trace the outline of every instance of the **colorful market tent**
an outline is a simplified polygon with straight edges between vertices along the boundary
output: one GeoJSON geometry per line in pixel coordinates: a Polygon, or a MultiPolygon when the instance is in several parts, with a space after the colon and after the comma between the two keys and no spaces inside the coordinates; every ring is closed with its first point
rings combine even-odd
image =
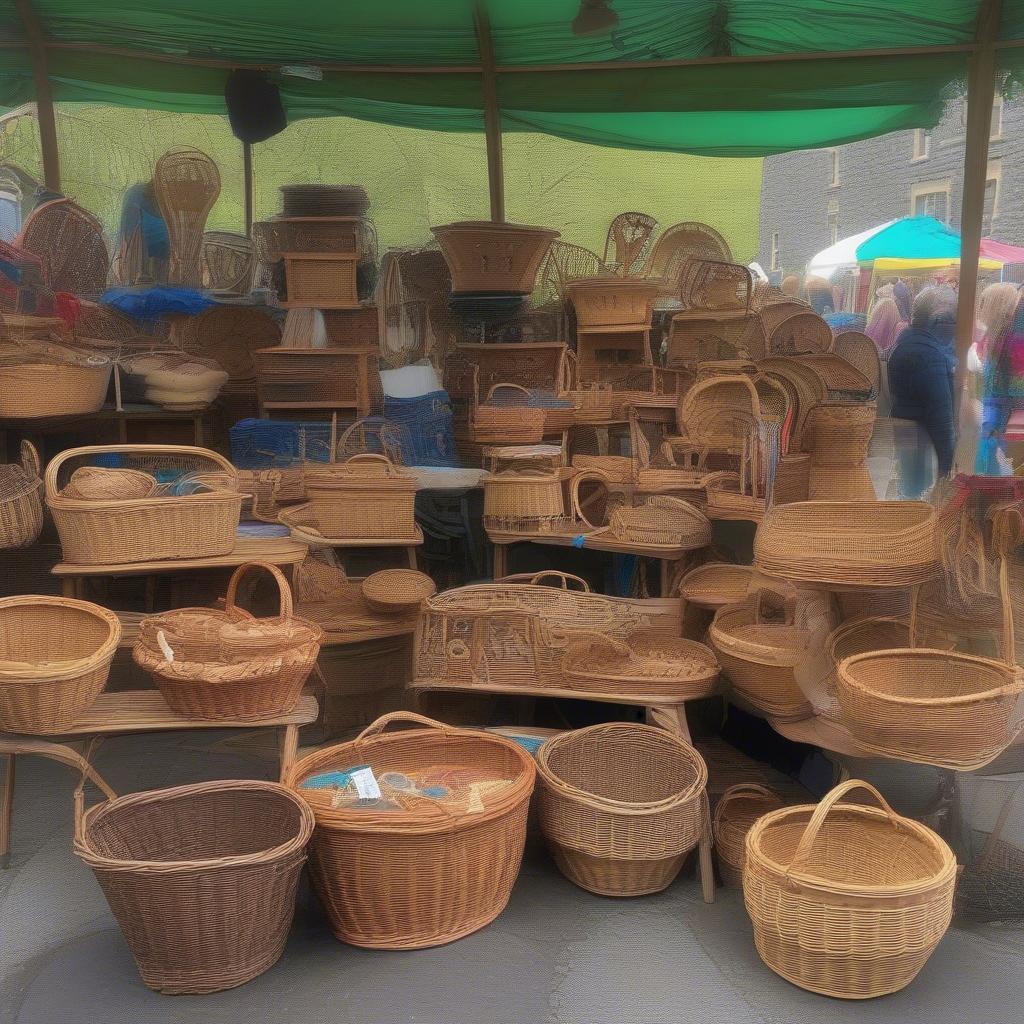
{"type": "Polygon", "coordinates": [[[857,250],[859,246],[879,232],[897,222],[888,220],[888,222],[839,240],[814,256],[807,265],[807,273],[828,280],[838,270],[855,268],[857,264],[857,250]]]}

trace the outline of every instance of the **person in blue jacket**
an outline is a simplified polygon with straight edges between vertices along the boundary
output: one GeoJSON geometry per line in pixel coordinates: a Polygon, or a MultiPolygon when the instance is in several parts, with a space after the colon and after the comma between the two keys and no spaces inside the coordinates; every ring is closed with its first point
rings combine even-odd
{"type": "Polygon", "coordinates": [[[899,335],[888,361],[888,376],[893,418],[911,421],[917,426],[899,447],[899,498],[909,500],[923,498],[935,482],[934,460],[939,478],[948,476],[952,469],[955,445],[954,401],[954,376],[957,363],[954,346],[957,294],[949,286],[932,286],[921,291],[914,300],[910,325],[899,335]]]}

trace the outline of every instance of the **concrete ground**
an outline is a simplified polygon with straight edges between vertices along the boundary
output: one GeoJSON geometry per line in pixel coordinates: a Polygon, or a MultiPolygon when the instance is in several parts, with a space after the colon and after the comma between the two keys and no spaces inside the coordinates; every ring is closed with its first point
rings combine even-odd
{"type": "MultiPolygon", "coordinates": [[[[238,989],[206,996],[161,996],[145,988],[92,874],[71,852],[73,776],[49,760],[19,758],[12,865],[0,878],[0,1024],[157,1024],[194,1021],[206,1024],[328,1024],[766,1024],[809,1024],[854,1021],[864,1024],[1018,1024],[1024,1004],[1024,926],[952,928],[917,980],[903,993],[860,1004],[826,999],[788,985],[762,965],[753,947],[749,923],[738,892],[719,890],[717,903],[705,906],[691,868],[661,895],[620,901],[592,896],[564,880],[539,846],[533,843],[508,908],[493,925],[450,946],[416,952],[376,952],[347,947],[331,937],[314,898],[303,885],[293,933],[283,959],[267,973],[238,989]]],[[[118,793],[222,777],[272,777],[275,767],[226,733],[112,739],[98,752],[97,765],[118,793]]]]}

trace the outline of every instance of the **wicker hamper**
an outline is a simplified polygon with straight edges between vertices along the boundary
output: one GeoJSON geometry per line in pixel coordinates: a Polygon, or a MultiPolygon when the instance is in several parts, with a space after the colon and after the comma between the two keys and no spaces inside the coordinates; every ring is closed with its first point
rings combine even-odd
{"type": "Polygon", "coordinates": [[[609,896],[635,896],[661,891],[676,878],[689,852],[696,846],[707,825],[706,783],[708,770],[695,748],[660,728],[626,723],[609,723],[560,734],[547,741],[537,753],[540,825],[560,870],[574,883],[591,892],[609,896]]]}
{"type": "Polygon", "coordinates": [[[38,539],[43,523],[41,464],[35,447],[27,440],[21,443],[21,465],[0,465],[0,548],[5,550],[21,548],[32,544],[38,539]]]}
{"type": "Polygon", "coordinates": [[[396,712],[380,718],[355,740],[315,752],[293,766],[288,784],[311,805],[317,824],[311,848],[311,877],[336,937],[353,945],[386,949],[416,949],[448,943],[486,926],[503,911],[519,871],[525,839],[527,815],[535,778],[534,760],[523,747],[492,734],[450,727],[408,712],[396,712]],[[335,805],[339,790],[308,787],[319,784],[317,777],[368,765],[382,785],[389,774],[403,779],[423,768],[442,767],[454,775],[492,779],[478,791],[479,803],[467,810],[451,811],[442,799],[411,792],[395,798],[396,808],[376,810],[376,805],[335,805]],[[392,722],[417,725],[416,729],[384,734],[392,722]]]}
{"type": "Polygon", "coordinates": [[[282,955],[292,922],[297,884],[314,824],[309,807],[281,785],[256,781],[216,781],[128,795],[93,807],[83,813],[81,788],[76,795],[75,853],[93,870],[131,951],[146,986],[170,994],[215,992],[243,984],[270,968],[282,955]]]}
{"type": "Polygon", "coordinates": [[[776,792],[767,787],[752,783],[740,783],[730,787],[722,794],[715,808],[712,826],[715,849],[723,882],[729,886],[738,887],[742,885],[743,868],[746,860],[745,847],[746,835],[754,823],[764,814],[782,806],[782,799],[776,792]]]}
{"type": "Polygon", "coordinates": [[[952,852],[942,839],[922,824],[896,814],[877,791],[865,782],[850,780],[835,788],[817,805],[790,806],[766,814],[753,825],[746,837],[746,864],[743,876],[744,902],[753,924],[755,945],[764,963],[785,979],[809,991],[844,998],[869,998],[901,990],[915,978],[938,944],[950,923],[957,866],[952,852]],[[866,789],[880,807],[839,802],[853,789],[866,789]]]}

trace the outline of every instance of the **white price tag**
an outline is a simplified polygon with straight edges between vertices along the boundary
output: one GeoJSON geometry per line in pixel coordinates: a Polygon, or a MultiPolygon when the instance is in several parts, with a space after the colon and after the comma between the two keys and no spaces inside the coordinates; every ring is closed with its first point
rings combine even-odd
{"type": "Polygon", "coordinates": [[[360,799],[381,799],[381,792],[371,767],[364,767],[351,772],[351,781],[355,786],[360,799]]]}

